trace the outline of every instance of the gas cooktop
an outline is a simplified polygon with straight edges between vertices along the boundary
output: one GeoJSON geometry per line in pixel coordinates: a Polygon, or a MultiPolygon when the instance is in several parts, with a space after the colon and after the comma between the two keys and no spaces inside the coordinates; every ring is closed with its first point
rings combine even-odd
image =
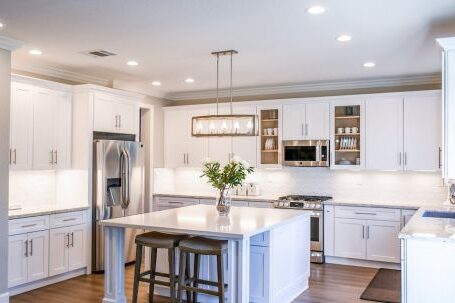
{"type": "Polygon", "coordinates": [[[299,195],[286,195],[288,196],[279,197],[278,201],[275,202],[274,205],[275,208],[290,208],[294,209],[315,210],[322,210],[323,206],[323,202],[332,199],[332,197],[326,196],[321,196],[299,195]]]}

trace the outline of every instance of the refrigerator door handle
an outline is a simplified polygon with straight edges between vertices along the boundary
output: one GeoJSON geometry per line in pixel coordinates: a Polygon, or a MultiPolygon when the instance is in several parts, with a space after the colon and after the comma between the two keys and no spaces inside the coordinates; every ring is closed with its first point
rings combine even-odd
{"type": "Polygon", "coordinates": [[[130,170],[130,158],[127,150],[125,149],[121,151],[120,159],[120,163],[121,185],[121,199],[122,207],[123,209],[127,209],[129,205],[130,201],[130,182],[129,178],[130,170]]]}

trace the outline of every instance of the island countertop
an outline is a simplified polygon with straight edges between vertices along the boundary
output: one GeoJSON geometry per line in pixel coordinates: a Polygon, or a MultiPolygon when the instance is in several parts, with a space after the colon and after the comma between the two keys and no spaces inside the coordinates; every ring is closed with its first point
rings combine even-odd
{"type": "Polygon", "coordinates": [[[241,207],[232,207],[229,216],[225,217],[219,216],[214,205],[193,205],[179,208],[112,219],[101,221],[104,226],[147,229],[157,231],[179,233],[190,233],[188,234],[238,239],[249,237],[264,232],[280,225],[305,216],[309,216],[310,212],[282,209],[264,209],[241,207]]]}

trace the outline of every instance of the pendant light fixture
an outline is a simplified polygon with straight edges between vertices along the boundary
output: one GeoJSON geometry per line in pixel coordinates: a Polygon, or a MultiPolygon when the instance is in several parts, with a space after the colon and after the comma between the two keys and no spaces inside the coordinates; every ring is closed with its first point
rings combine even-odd
{"type": "Polygon", "coordinates": [[[216,107],[216,115],[196,116],[192,118],[192,136],[199,137],[224,136],[257,136],[257,126],[256,128],[257,120],[256,115],[251,115],[233,114],[232,75],[232,71],[233,55],[239,53],[235,50],[226,50],[224,51],[212,52],[212,55],[216,56],[217,64],[216,107]],[[221,56],[230,56],[230,85],[229,89],[230,107],[230,115],[219,115],[219,62],[221,56]]]}

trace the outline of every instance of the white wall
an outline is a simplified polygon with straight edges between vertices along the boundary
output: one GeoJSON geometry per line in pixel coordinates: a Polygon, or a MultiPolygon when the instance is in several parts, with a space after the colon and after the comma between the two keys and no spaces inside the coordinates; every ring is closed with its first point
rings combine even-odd
{"type": "Polygon", "coordinates": [[[8,203],[9,163],[9,150],[10,118],[10,84],[11,62],[11,55],[10,51],[0,49],[0,270],[0,296],[6,292],[7,292],[8,258],[8,203]]]}
{"type": "MultiPolygon", "coordinates": [[[[381,202],[393,201],[402,202],[411,202],[415,201],[436,204],[446,200],[447,196],[447,188],[444,184],[439,173],[397,172],[351,171],[337,171],[324,168],[289,168],[279,169],[259,169],[247,178],[246,182],[257,182],[260,186],[262,195],[269,196],[277,196],[291,194],[325,194],[333,196],[336,200],[347,200],[355,202],[361,202],[366,199],[381,202]]],[[[200,177],[201,173],[200,169],[183,168],[175,169],[156,168],[155,173],[155,193],[163,193],[167,192],[213,194],[213,189],[200,177]]]]}

